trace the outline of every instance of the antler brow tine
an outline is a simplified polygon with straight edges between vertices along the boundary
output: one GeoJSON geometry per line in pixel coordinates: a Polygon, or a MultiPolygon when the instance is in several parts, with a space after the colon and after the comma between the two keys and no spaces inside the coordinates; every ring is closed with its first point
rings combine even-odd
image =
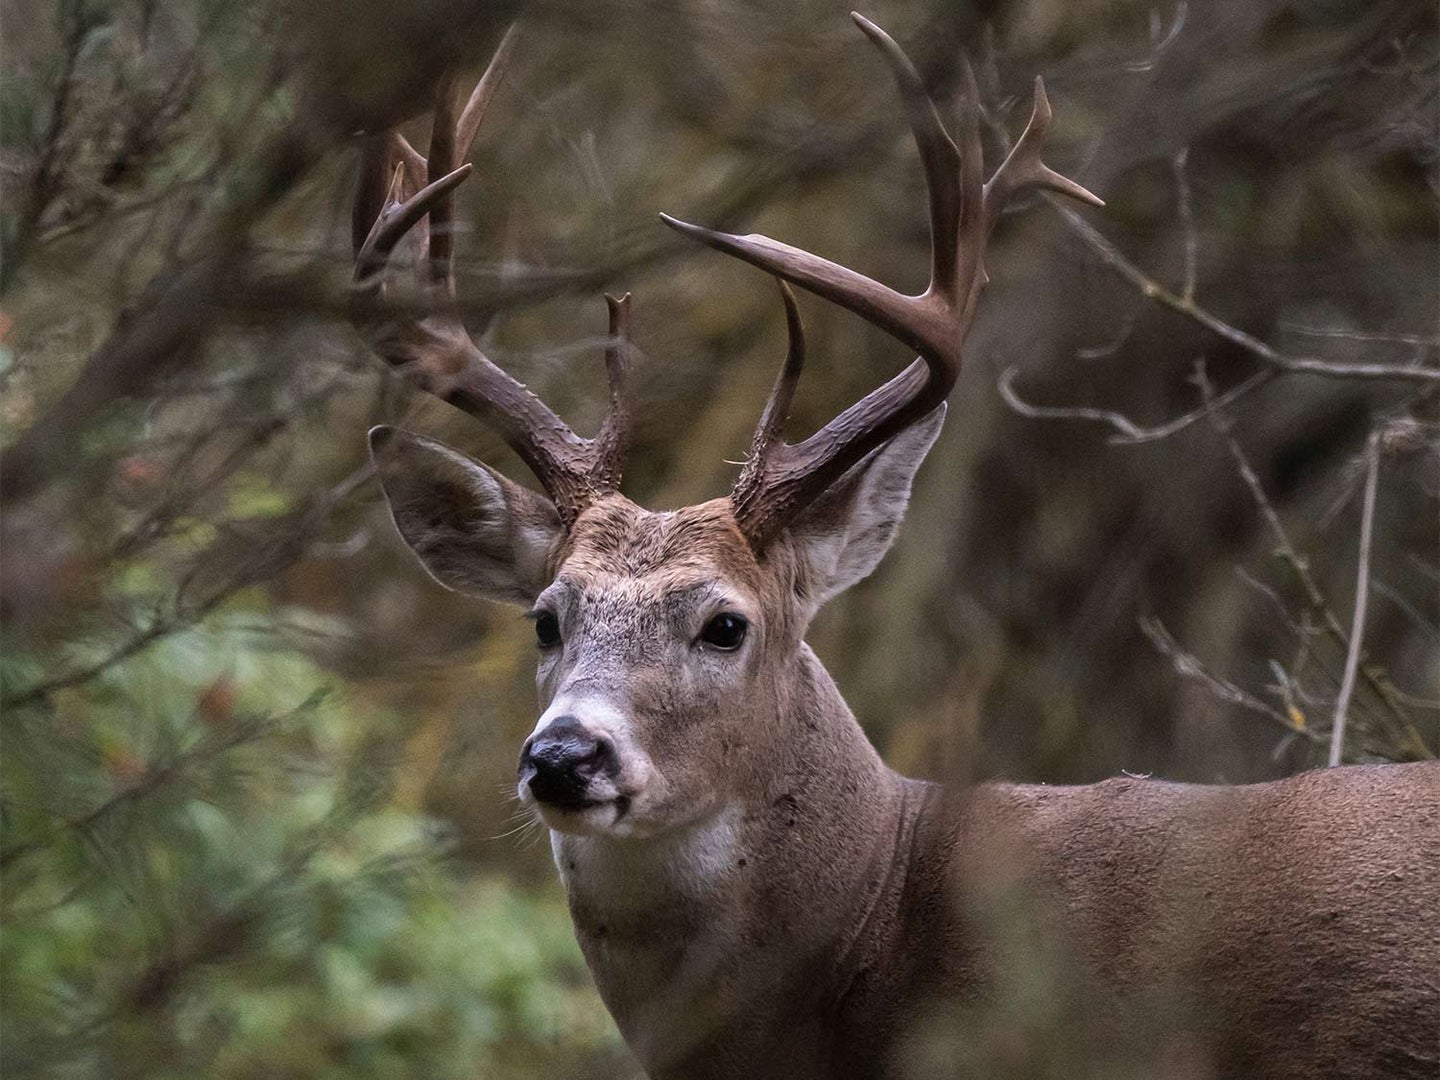
{"type": "Polygon", "coordinates": [[[916,361],[799,444],[787,444],[779,437],[799,373],[804,340],[791,294],[783,289],[792,349],[756,430],[751,453],[730,497],[737,521],[758,552],[800,511],[869,453],[934,410],[947,398],[958,376],[963,345],[985,277],[983,258],[986,244],[1006,202],[1020,191],[1040,186],[1097,206],[1104,203],[1083,187],[1048,168],[1040,158],[1044,132],[1051,115],[1041,82],[1037,79],[1033,114],[1023,136],[989,182],[985,183],[979,127],[978,91],[968,63],[964,65],[965,94],[958,147],[947,131],[912,62],[888,34],[856,12],[852,19],[882,54],[898,88],[926,177],[931,231],[931,279],[926,291],[912,297],[817,255],[764,236],[723,233],[660,215],[670,227],[850,310],[920,353],[916,361]]]}

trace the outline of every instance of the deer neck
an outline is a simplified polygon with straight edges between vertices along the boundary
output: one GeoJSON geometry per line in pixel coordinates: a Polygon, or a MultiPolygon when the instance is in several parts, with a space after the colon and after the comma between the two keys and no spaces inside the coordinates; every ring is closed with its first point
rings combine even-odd
{"type": "MultiPolygon", "coordinates": [[[[783,1043],[801,1057],[806,1053],[805,1022],[821,1026],[852,977],[851,967],[877,911],[903,880],[922,798],[919,787],[885,767],[816,656],[802,644],[796,668],[775,695],[778,744],[761,770],[748,775],[744,793],[692,825],[643,842],[552,834],[552,843],[580,943],[601,993],[629,1042],[652,1073],[664,1074],[672,1061],[684,1075],[695,1075],[695,1060],[715,1061],[716,1046],[762,1048],[773,1043],[772,1025],[784,1024],[783,1043]]],[[[811,1070],[796,1058],[796,1076],[811,1070]]],[[[817,1026],[813,1043],[825,1042],[817,1026]]]]}

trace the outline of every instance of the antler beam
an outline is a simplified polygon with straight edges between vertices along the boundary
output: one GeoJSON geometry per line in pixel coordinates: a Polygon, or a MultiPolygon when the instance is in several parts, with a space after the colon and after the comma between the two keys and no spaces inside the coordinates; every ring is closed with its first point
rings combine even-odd
{"type": "Polygon", "coordinates": [[[798,377],[803,349],[799,318],[788,290],[783,292],[791,338],[790,354],[756,432],[751,453],[731,496],[737,519],[756,550],[761,550],[799,510],[810,504],[847,470],[945,401],[958,376],[963,345],[985,277],[983,258],[987,241],[1006,203],[1021,191],[1042,187],[1100,207],[1102,201],[1078,184],[1049,169],[1041,159],[1043,136],[1052,114],[1041,81],[1036,79],[1034,109],[1025,133],[987,184],[983,179],[978,93],[967,63],[960,149],[948,134],[914,66],[893,39],[866,18],[852,12],[856,24],[879,49],[899,89],[926,176],[932,241],[931,280],[925,292],[912,297],[821,257],[764,236],[725,234],[661,215],[666,224],[722,252],[737,257],[854,312],[920,353],[916,361],[799,444],[787,444],[778,436],[798,377]]]}

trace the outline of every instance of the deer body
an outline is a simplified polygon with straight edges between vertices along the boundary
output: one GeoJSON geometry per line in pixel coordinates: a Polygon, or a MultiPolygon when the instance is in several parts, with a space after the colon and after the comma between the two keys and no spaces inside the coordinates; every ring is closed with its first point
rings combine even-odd
{"type": "Polygon", "coordinates": [[[536,626],[540,719],[520,752],[519,795],[549,828],[577,934],[601,994],[638,1058],[657,1079],[861,1080],[955,1072],[961,1061],[922,1066],[931,1034],[1002,1007],[1008,978],[1037,966],[1021,945],[1045,942],[1072,972],[1081,1032],[1150,1050],[1162,1076],[1433,1076],[1440,1063],[1440,770],[1434,765],[1341,768],[1248,788],[1207,788],[1128,779],[1071,789],[984,784],[954,791],[896,776],[881,761],[803,636],[821,604],[872,572],[896,537],[915,474],[939,433],[985,275],[982,252],[1008,199],[1038,187],[1098,205],[1096,197],[1048,168],[1039,156],[1050,109],[1038,80],[1031,123],[1003,164],[984,181],[973,83],[956,147],[904,53],[880,29],[856,17],[889,66],[903,97],[930,189],[931,287],[912,298],[789,245],[667,221],[683,232],[852,310],[917,350],[920,358],[799,444],[784,442],[783,425],[803,365],[804,338],[793,295],[781,285],[791,346],[731,496],[669,512],[645,511],[618,492],[628,433],[628,298],[610,301],[609,414],[595,439],[579,438],[542,401],[479,352],[454,310],[448,231],[421,238],[420,278],[436,303],[425,319],[367,306],[385,287],[388,256],[409,230],[452,222],[451,194],[470,168],[459,164],[514,43],[509,34],[467,106],[457,112],[443,79],[428,159],[394,133],[369,145],[356,207],[357,312],[382,357],[421,386],[497,427],[546,489],[541,495],[435,441],[383,427],[372,432],[372,452],[398,530],[437,581],[465,593],[528,605],[536,626]]]}
{"type": "Polygon", "coordinates": [[[655,1078],[902,1076],[905,1039],[926,1012],[983,1000],[998,962],[985,925],[966,914],[986,890],[1037,906],[1033,913],[1096,995],[1087,1022],[1111,1028],[1139,1058],[1138,1022],[1147,1039],[1168,1040],[1226,1077],[1432,1077],[1440,1067],[1440,770],[1434,764],[1355,766],[1245,787],[1185,785],[1128,777],[1075,788],[982,783],[959,797],[888,771],[875,754],[819,663],[808,651],[791,730],[827,733],[795,741],[751,799],[653,842],[628,843],[555,832],[551,839],[579,941],[604,999],[636,1054],[655,1078]]]}

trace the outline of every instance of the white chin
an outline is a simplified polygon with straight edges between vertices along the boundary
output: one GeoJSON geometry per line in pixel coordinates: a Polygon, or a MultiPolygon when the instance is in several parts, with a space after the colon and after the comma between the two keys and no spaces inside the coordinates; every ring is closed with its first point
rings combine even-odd
{"type": "Polygon", "coordinates": [[[579,835],[611,834],[624,815],[618,799],[571,809],[536,803],[540,818],[547,827],[557,832],[579,835]]]}

